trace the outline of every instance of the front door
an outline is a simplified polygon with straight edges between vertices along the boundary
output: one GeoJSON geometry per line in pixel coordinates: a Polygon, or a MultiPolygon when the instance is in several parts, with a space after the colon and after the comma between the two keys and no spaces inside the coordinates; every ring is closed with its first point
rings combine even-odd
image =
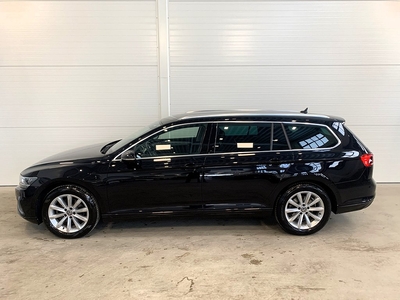
{"type": "Polygon", "coordinates": [[[201,175],[205,157],[204,141],[207,131],[207,124],[188,124],[165,128],[145,138],[132,148],[137,160],[133,163],[127,163],[120,160],[111,162],[108,180],[108,194],[110,213],[122,211],[126,213],[147,210],[163,210],[174,207],[178,209],[201,204],[201,175]]]}

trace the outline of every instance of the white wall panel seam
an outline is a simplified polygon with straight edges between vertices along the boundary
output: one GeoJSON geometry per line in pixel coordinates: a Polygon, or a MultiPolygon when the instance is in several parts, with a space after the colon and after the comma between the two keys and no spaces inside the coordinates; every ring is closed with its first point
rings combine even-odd
{"type": "Polygon", "coordinates": [[[160,117],[170,116],[171,112],[170,91],[170,70],[169,47],[169,4],[168,6],[169,0],[157,0],[157,5],[158,33],[158,42],[159,64],[159,73],[158,71],[159,81],[158,83],[159,87],[160,111],[160,117]]]}
{"type": "Polygon", "coordinates": [[[30,165],[50,155],[73,148],[99,142],[107,142],[125,137],[145,125],[155,121],[159,118],[157,27],[156,0],[135,1],[0,1],[0,138],[3,144],[8,146],[0,148],[0,154],[9,162],[0,170],[0,185],[18,183],[18,173],[30,165]]]}

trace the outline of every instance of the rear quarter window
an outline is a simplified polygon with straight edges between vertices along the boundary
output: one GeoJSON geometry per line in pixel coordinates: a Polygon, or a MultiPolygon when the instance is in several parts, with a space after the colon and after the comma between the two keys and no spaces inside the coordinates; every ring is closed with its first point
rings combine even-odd
{"type": "Polygon", "coordinates": [[[326,127],[321,125],[295,124],[283,124],[290,144],[292,149],[308,149],[331,148],[338,144],[338,140],[332,132],[326,127]]]}

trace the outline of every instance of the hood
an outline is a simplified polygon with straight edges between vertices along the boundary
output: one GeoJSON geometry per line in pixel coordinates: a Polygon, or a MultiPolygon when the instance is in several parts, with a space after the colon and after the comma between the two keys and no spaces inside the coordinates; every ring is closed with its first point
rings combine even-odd
{"type": "Polygon", "coordinates": [[[92,158],[90,159],[100,158],[104,156],[100,151],[103,146],[107,144],[107,143],[101,143],[77,148],[56,154],[46,158],[34,164],[34,166],[51,163],[56,162],[72,162],[78,160],[87,159],[92,158]]]}

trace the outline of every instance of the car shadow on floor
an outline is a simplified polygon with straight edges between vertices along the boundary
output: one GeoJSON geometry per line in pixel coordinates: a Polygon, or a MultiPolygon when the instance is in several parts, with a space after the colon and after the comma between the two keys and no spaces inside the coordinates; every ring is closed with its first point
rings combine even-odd
{"type": "MultiPolygon", "coordinates": [[[[94,230],[88,236],[120,236],[121,234],[140,237],[163,234],[170,235],[174,235],[178,234],[189,235],[193,234],[200,235],[216,235],[242,234],[282,235],[286,235],[277,222],[274,217],[261,218],[251,217],[231,217],[227,218],[197,217],[192,218],[188,217],[164,218],[160,218],[124,220],[109,222],[100,221],[94,230]]],[[[336,215],[332,214],[328,223],[321,231],[327,234],[343,233],[342,234],[354,232],[358,226],[356,221],[352,220],[351,216],[345,215],[336,215]]],[[[36,238],[49,239],[57,238],[49,232],[43,223],[39,225],[27,223],[25,228],[27,236],[36,236],[36,238]]]]}
{"type": "MultiPolygon", "coordinates": [[[[170,234],[166,232],[173,232],[185,235],[195,234],[198,235],[224,235],[234,233],[270,235],[287,235],[280,227],[274,217],[262,218],[243,217],[215,218],[210,217],[206,218],[198,217],[191,218],[187,217],[179,218],[166,218],[140,219],[124,221],[104,222],[99,222],[96,228],[90,235],[97,235],[102,233],[108,235],[118,234],[122,232],[130,234],[134,236],[145,236],[155,234],[170,234]]],[[[332,214],[327,224],[320,232],[326,234],[345,234],[357,231],[360,225],[348,215],[338,215],[332,214]]]]}
{"type": "Polygon", "coordinates": [[[208,235],[212,232],[216,233],[216,234],[231,230],[240,231],[254,231],[263,230],[267,227],[272,230],[276,231],[280,230],[279,226],[275,221],[256,218],[191,218],[188,217],[184,218],[175,218],[171,219],[167,218],[143,219],[139,219],[132,221],[124,221],[100,222],[92,234],[101,231],[104,233],[108,233],[124,231],[129,231],[136,235],[142,233],[152,232],[157,231],[162,232],[172,230],[182,232],[191,232],[196,231],[196,234],[203,232],[208,235]]]}

